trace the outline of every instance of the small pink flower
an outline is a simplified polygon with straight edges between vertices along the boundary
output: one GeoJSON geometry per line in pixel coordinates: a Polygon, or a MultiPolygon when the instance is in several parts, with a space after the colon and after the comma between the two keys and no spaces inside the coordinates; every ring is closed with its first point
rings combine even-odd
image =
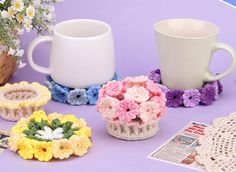
{"type": "Polygon", "coordinates": [[[131,87],[130,89],[129,87],[124,95],[125,99],[132,100],[138,103],[147,102],[145,101],[149,100],[150,96],[149,98],[149,92],[143,87],[131,87]]]}
{"type": "Polygon", "coordinates": [[[139,105],[133,101],[129,100],[125,100],[121,101],[117,104],[116,109],[116,115],[119,119],[120,120],[124,122],[130,122],[138,116],[139,116],[139,105]]]}
{"type": "Polygon", "coordinates": [[[144,76],[137,76],[135,77],[126,77],[124,80],[124,82],[125,88],[129,88],[131,87],[138,86],[136,87],[143,86],[143,88],[148,80],[149,80],[148,77],[144,76]]]}
{"type": "Polygon", "coordinates": [[[162,92],[160,88],[159,88],[157,84],[150,80],[149,79],[146,83],[146,88],[151,94],[152,95],[160,95],[162,92]]]}
{"type": "Polygon", "coordinates": [[[140,117],[142,121],[146,123],[146,122],[150,122],[154,120],[157,120],[158,119],[158,115],[160,112],[161,111],[159,106],[156,102],[152,102],[148,101],[150,102],[145,102],[141,104],[140,105],[140,117]]]}
{"type": "Polygon", "coordinates": [[[98,102],[96,108],[97,106],[97,111],[100,112],[105,119],[112,120],[115,118],[116,118],[116,108],[115,108],[119,101],[117,99],[110,97],[106,96],[106,97],[100,99],[98,102]]]}
{"type": "Polygon", "coordinates": [[[150,99],[150,101],[157,102],[155,103],[159,104],[160,110],[160,114],[158,116],[160,117],[164,115],[166,111],[166,100],[165,93],[161,92],[162,93],[158,96],[155,96],[150,99]]]}
{"type": "Polygon", "coordinates": [[[106,90],[104,85],[99,91],[98,98],[99,99],[100,99],[106,96],[106,90]]]}
{"type": "Polygon", "coordinates": [[[106,89],[105,91],[108,96],[115,97],[119,96],[122,92],[123,90],[123,82],[119,81],[111,81],[106,85],[106,89]]]}

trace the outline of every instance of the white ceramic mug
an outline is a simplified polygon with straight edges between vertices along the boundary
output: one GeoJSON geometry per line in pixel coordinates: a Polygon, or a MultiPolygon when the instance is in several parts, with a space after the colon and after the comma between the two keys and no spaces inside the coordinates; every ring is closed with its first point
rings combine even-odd
{"type": "Polygon", "coordinates": [[[42,73],[51,75],[54,81],[65,86],[73,88],[84,88],[93,85],[99,84],[103,84],[110,80],[113,76],[115,71],[115,64],[114,49],[113,38],[111,28],[108,24],[100,21],[88,19],[77,19],[73,20],[65,21],[54,26],[54,32],[53,36],[42,36],[37,38],[30,43],[28,50],[28,58],[29,62],[33,69],[37,71],[42,73]],[[50,55],[49,68],[43,67],[38,65],[33,62],[32,54],[35,47],[42,42],[51,42],[51,48],[50,55]]]}
{"type": "Polygon", "coordinates": [[[206,21],[191,19],[170,19],[164,20],[158,22],[154,25],[154,29],[156,33],[157,43],[160,61],[160,66],[162,77],[163,84],[167,86],[172,89],[183,89],[200,88],[204,82],[218,80],[224,77],[230,73],[235,69],[236,65],[236,54],[234,49],[230,46],[226,44],[217,42],[217,36],[219,32],[219,28],[215,25],[206,21]],[[221,74],[217,75],[213,75],[209,70],[209,66],[211,59],[213,53],[219,49],[225,50],[231,54],[233,62],[229,69],[225,72],[221,74]]]}

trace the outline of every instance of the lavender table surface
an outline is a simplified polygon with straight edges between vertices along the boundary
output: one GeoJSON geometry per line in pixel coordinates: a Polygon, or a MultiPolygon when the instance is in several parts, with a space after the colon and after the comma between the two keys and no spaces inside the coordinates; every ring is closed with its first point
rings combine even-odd
{"type": "MultiPolygon", "coordinates": [[[[230,44],[236,48],[236,26],[235,22],[236,14],[236,9],[233,8],[217,0],[200,0],[196,1],[184,0],[172,1],[174,0],[121,0],[117,1],[113,0],[65,0],[65,2],[57,6],[57,22],[69,19],[78,18],[90,18],[102,20],[109,23],[113,29],[114,38],[116,49],[116,69],[121,77],[146,74],[151,70],[158,67],[158,63],[156,50],[155,37],[152,27],[156,21],[167,18],[185,17],[203,19],[217,24],[221,30],[219,40],[230,44]]],[[[51,101],[46,107],[47,112],[73,113],[80,117],[85,118],[93,130],[93,147],[86,156],[79,158],[73,158],[63,161],[54,161],[47,163],[43,163],[35,161],[26,161],[21,159],[17,154],[7,151],[0,155],[0,163],[1,171],[15,172],[16,170],[37,172],[41,171],[46,172],[59,170],[72,172],[81,171],[97,172],[114,171],[163,171],[182,172],[193,171],[190,169],[184,168],[148,159],[145,157],[162,144],[190,121],[193,120],[207,123],[211,123],[214,118],[236,111],[236,71],[229,76],[222,80],[225,90],[222,96],[212,106],[204,107],[198,107],[191,109],[180,108],[176,109],[169,108],[167,114],[160,123],[161,131],[154,137],[148,140],[132,142],[119,140],[107,135],[104,122],[96,111],[94,106],[87,106],[75,107],[51,101]]],[[[35,72],[29,65],[25,68],[17,71],[10,83],[26,80],[31,82],[36,81],[42,83],[46,76],[35,72]]],[[[215,54],[211,66],[212,72],[221,72],[228,68],[231,61],[228,54],[220,51],[215,54]]],[[[36,62],[46,66],[48,65],[48,45],[41,45],[34,53],[36,62]]],[[[29,43],[36,35],[35,33],[25,34],[22,38],[22,46],[26,50],[29,43]]],[[[5,129],[9,129],[16,123],[4,121],[0,118],[0,128],[5,129]]]]}

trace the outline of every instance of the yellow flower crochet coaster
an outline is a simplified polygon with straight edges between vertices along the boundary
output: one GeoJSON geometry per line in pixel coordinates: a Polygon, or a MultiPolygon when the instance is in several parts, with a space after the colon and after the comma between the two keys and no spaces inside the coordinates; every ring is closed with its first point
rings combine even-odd
{"type": "Polygon", "coordinates": [[[49,90],[46,87],[35,82],[30,84],[30,83],[23,81],[23,82],[12,84],[7,84],[5,85],[6,86],[0,87],[0,116],[5,119],[7,120],[14,121],[18,121],[20,118],[30,116],[34,111],[38,110],[43,109],[43,106],[46,105],[51,98],[51,94],[49,90]]]}
{"type": "Polygon", "coordinates": [[[59,159],[68,159],[71,155],[82,156],[87,153],[88,149],[92,146],[91,141],[91,128],[88,127],[86,121],[83,119],[79,119],[72,115],[63,115],[56,113],[52,113],[47,116],[44,111],[40,110],[41,111],[35,111],[30,117],[26,118],[21,118],[17,123],[11,130],[9,140],[8,138],[9,150],[16,152],[24,159],[32,159],[34,158],[40,161],[49,161],[54,158],[59,159]]]}

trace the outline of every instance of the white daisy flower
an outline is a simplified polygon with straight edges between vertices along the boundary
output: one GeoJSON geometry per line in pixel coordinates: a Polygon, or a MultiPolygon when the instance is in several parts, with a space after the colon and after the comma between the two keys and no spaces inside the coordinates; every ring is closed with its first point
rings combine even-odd
{"type": "Polygon", "coordinates": [[[8,55],[14,55],[16,51],[16,50],[10,47],[9,52],[8,50],[8,55]]]}
{"type": "Polygon", "coordinates": [[[30,32],[31,28],[33,27],[31,23],[32,23],[32,21],[27,19],[26,21],[25,19],[25,23],[24,26],[27,32],[30,32]]]}
{"type": "Polygon", "coordinates": [[[1,13],[1,15],[3,19],[8,18],[9,18],[9,15],[7,11],[5,10],[4,9],[1,13]]]}
{"type": "Polygon", "coordinates": [[[14,18],[15,17],[15,13],[13,7],[9,7],[8,10],[8,14],[10,18],[14,18]]]}
{"type": "Polygon", "coordinates": [[[17,11],[21,12],[24,8],[24,4],[22,0],[14,0],[13,3],[13,7],[15,11],[17,11]]]}
{"type": "Polygon", "coordinates": [[[26,10],[27,17],[31,19],[33,19],[35,15],[35,8],[33,6],[29,6],[26,10]]]}
{"type": "Polygon", "coordinates": [[[24,50],[20,49],[22,50],[17,49],[19,50],[16,50],[15,56],[22,57],[24,53],[24,50]]]}

